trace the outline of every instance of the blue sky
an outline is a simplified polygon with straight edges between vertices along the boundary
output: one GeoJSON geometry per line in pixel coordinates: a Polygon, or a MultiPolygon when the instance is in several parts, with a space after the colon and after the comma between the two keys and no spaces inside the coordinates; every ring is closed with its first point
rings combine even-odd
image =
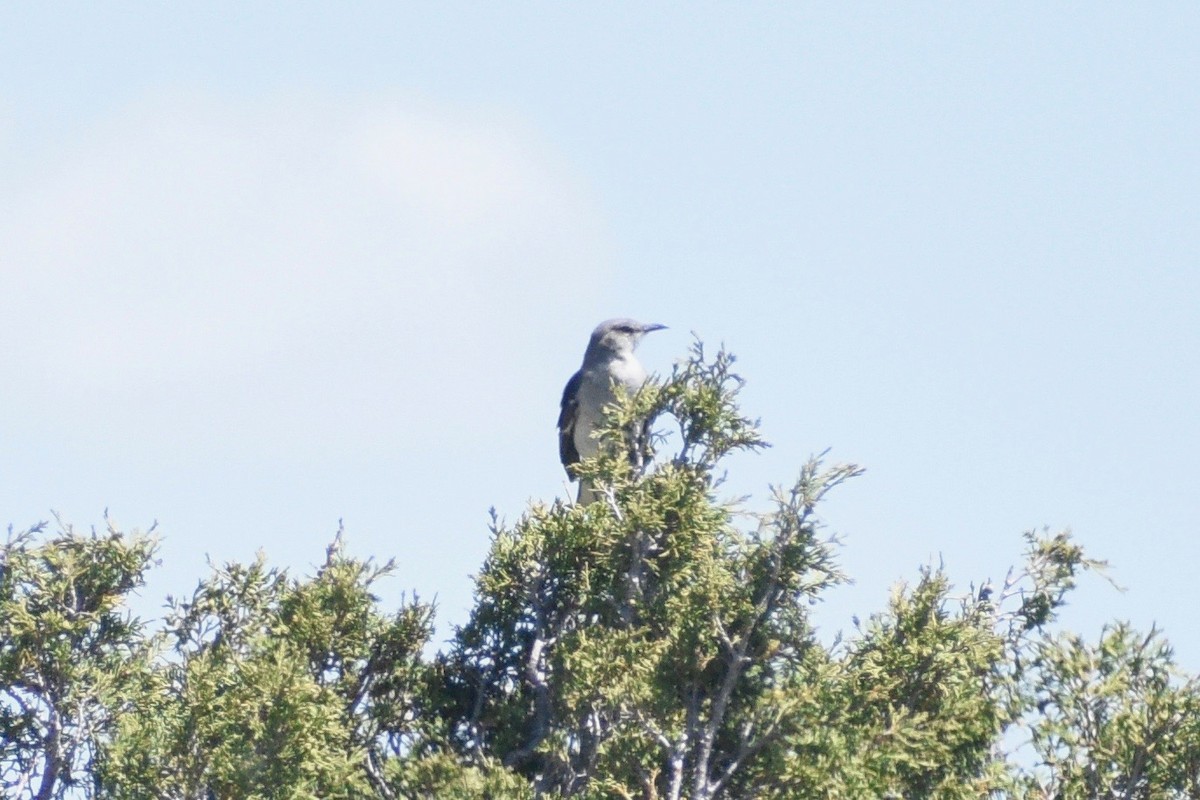
{"type": "Polygon", "coordinates": [[[1028,528],[1070,528],[1128,591],[1086,580],[1063,621],[1090,636],[1108,618],[1164,627],[1185,667],[1200,670],[1197,518],[1200,514],[1200,232],[1200,11],[1195,6],[646,4],[6,4],[0,8],[0,315],[3,319],[0,510],[18,529],[57,511],[80,528],[99,523],[105,507],[123,528],[160,523],[163,560],[138,604],[152,615],[166,593],[186,593],[213,560],[248,559],[261,547],[273,563],[307,570],[344,518],[352,553],[399,560],[390,603],[406,588],[440,600],[440,637],[467,615],[472,574],[487,552],[487,508],[515,520],[529,500],[564,494],[553,427],[559,394],[595,322],[619,314],[670,325],[643,345],[643,361],[660,372],[685,353],[691,331],[740,355],[746,411],[760,417],[772,450],[731,463],[730,490],[764,501],[767,483],[788,483],[811,452],[868,467],[826,505],[825,519],[843,538],[842,564],[858,583],[834,591],[816,613],[827,634],[884,605],[889,585],[940,559],[959,582],[1002,577],[1028,528]]]}

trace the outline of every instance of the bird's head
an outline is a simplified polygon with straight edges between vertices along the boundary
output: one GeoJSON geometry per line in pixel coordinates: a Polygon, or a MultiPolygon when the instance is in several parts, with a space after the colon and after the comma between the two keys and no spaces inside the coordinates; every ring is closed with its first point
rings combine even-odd
{"type": "Polygon", "coordinates": [[[618,355],[632,353],[642,338],[647,333],[666,328],[666,326],[657,323],[647,324],[626,318],[617,318],[604,321],[597,326],[592,333],[588,348],[588,352],[606,352],[618,355]]]}

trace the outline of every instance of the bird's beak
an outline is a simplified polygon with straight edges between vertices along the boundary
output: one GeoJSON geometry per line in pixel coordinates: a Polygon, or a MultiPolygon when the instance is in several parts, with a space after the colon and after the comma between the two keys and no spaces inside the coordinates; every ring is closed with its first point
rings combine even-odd
{"type": "Polygon", "coordinates": [[[655,331],[662,330],[667,328],[667,326],[662,324],[653,323],[643,325],[642,330],[643,333],[647,333],[655,331]]]}

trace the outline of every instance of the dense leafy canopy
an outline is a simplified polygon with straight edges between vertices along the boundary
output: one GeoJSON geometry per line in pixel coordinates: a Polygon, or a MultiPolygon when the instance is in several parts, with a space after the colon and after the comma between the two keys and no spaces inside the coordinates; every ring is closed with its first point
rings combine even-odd
{"type": "Polygon", "coordinates": [[[433,608],[414,599],[386,612],[372,590],[397,567],[346,556],[340,531],[316,575],[296,578],[259,561],[218,566],[190,597],[171,600],[160,629],[130,617],[121,604],[154,564],[154,538],[112,530],[81,535],[64,525],[11,532],[0,553],[0,790],[11,798],[523,798],[550,796],[589,798],[1179,798],[1200,796],[1200,684],[1177,671],[1163,637],[1114,622],[1093,642],[1053,630],[1056,616],[1081,572],[1098,567],[1067,534],[1028,533],[1025,562],[1002,583],[955,592],[946,573],[930,568],[894,590],[889,606],[831,645],[817,638],[808,611],[827,589],[846,579],[816,513],[823,496],[861,470],[813,459],[759,511],[719,498],[725,456],[766,446],[735,402],[741,383],[726,352],[708,358],[699,343],[671,375],[613,407],[606,450],[578,470],[604,488],[603,500],[589,505],[534,505],[513,526],[493,523],[491,552],[478,574],[474,612],[442,651],[430,656],[433,608]],[[631,468],[626,435],[648,417],[657,420],[659,452],[644,473],[631,468]]]}

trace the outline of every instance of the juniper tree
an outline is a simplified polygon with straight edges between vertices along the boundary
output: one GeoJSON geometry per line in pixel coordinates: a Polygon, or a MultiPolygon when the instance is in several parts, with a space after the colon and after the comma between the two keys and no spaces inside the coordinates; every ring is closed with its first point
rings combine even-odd
{"type": "MultiPolygon", "coordinates": [[[[724,460],[732,453],[765,447],[755,422],[741,414],[736,403],[741,381],[725,351],[709,360],[699,344],[668,378],[616,402],[599,456],[576,469],[601,489],[602,503],[536,505],[511,527],[494,522],[492,550],[477,579],[475,610],[440,663],[446,685],[441,713],[463,759],[501,763],[525,777],[536,795],[649,798],[840,797],[965,798],[1026,795],[1035,782],[1002,749],[1015,726],[1037,731],[1046,720],[1029,714],[1046,679],[1044,656],[1032,665],[1031,654],[1043,646],[1061,652],[1044,634],[1081,571],[1104,566],[1087,558],[1067,535],[1027,535],[1026,563],[1003,583],[956,596],[945,573],[926,569],[913,587],[898,586],[887,609],[831,648],[817,640],[808,610],[821,593],[845,579],[815,509],[825,494],[862,470],[810,459],[792,485],[772,491],[770,507],[756,514],[719,496],[724,460]],[[624,433],[648,417],[673,433],[647,473],[631,468],[624,433]]],[[[1051,674],[1052,685],[1065,685],[1065,674],[1051,674]]]]}
{"type": "Polygon", "coordinates": [[[266,563],[222,564],[188,596],[172,601],[156,634],[120,608],[152,562],[155,543],[143,535],[10,532],[0,558],[0,789],[20,800],[77,797],[170,799],[350,798],[466,800],[470,798],[972,798],[1176,800],[1200,794],[1200,684],[1177,670],[1165,639],[1114,623],[1094,643],[1057,630],[1057,616],[1082,572],[1100,568],[1067,533],[1027,533],[1025,559],[1000,583],[956,589],[943,569],[926,569],[895,588],[887,606],[831,643],[818,638],[809,613],[823,593],[845,580],[817,510],[826,494],[862,470],[811,458],[791,483],[771,491],[763,508],[721,496],[728,456],[765,447],[755,422],[741,413],[733,358],[723,351],[709,357],[699,344],[668,377],[614,403],[598,456],[576,466],[600,494],[591,505],[534,504],[512,526],[493,519],[491,549],[477,577],[474,610],[442,653],[428,659],[433,607],[415,600],[385,611],[374,593],[377,582],[400,568],[344,555],[340,532],[313,575],[295,577],[266,563]],[[629,459],[627,432],[655,419],[657,454],[629,459]]]}
{"type": "Polygon", "coordinates": [[[915,592],[895,598],[892,611],[841,656],[820,646],[809,616],[809,606],[824,590],[844,580],[814,510],[826,493],[862,470],[810,460],[791,487],[773,491],[770,509],[755,515],[717,497],[723,460],[732,453],[764,447],[755,423],[736,409],[741,381],[724,351],[709,361],[699,345],[665,382],[652,384],[613,407],[608,448],[578,470],[604,489],[604,501],[586,507],[536,506],[513,527],[494,526],[492,551],[477,581],[477,608],[445,659],[456,745],[464,755],[492,757],[528,777],[539,794],[661,797],[826,796],[830,784],[843,783],[845,796],[900,787],[919,794],[946,783],[982,779],[1000,722],[982,678],[1002,650],[989,622],[965,615],[951,620],[942,611],[948,584],[943,576],[927,576],[915,592]],[[643,475],[633,472],[619,445],[621,432],[646,416],[673,423],[672,450],[643,475]]]}
{"type": "Polygon", "coordinates": [[[381,613],[371,587],[395,567],[346,557],[342,552],[340,530],[323,565],[313,577],[297,579],[267,565],[263,556],[248,566],[234,563],[218,566],[189,598],[169,600],[163,656],[154,669],[152,687],[139,695],[140,713],[126,716],[99,766],[106,795],[127,798],[214,798],[320,797],[324,798],[397,797],[390,764],[421,741],[425,688],[421,652],[431,632],[432,607],[415,601],[390,614],[381,613]]]}
{"type": "Polygon", "coordinates": [[[43,522],[19,533],[10,528],[0,553],[0,788],[4,797],[43,800],[90,792],[94,785],[97,756],[146,677],[146,646],[142,623],[121,608],[126,594],[141,585],[157,548],[151,535],[119,533],[110,522],[104,531],[80,535],[63,523],[51,534],[43,522]]]}

